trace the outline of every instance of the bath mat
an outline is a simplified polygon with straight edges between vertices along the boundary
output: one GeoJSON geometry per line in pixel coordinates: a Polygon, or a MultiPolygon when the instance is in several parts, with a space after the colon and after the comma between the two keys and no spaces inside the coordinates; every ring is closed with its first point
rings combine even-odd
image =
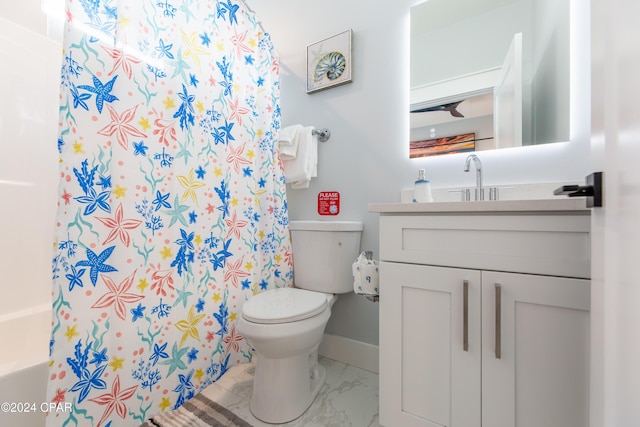
{"type": "Polygon", "coordinates": [[[251,424],[247,422],[226,408],[202,395],[198,394],[186,402],[178,409],[165,412],[156,415],[152,417],[139,427],[228,427],[251,427],[251,424]]]}

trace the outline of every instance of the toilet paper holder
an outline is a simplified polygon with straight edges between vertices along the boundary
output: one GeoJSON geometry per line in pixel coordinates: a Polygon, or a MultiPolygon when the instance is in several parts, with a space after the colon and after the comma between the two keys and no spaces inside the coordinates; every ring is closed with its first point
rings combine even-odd
{"type": "MultiPolygon", "coordinates": [[[[379,295],[366,295],[366,298],[371,301],[374,302],[379,302],[379,295]]],[[[372,260],[373,258],[373,251],[365,251],[365,256],[368,260],[372,260]]]]}

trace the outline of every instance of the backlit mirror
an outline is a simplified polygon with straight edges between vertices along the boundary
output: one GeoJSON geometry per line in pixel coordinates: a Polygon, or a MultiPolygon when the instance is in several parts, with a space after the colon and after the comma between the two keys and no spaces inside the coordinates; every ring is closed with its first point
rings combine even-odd
{"type": "Polygon", "coordinates": [[[411,158],[466,151],[480,151],[498,148],[569,141],[570,106],[569,89],[570,59],[569,0],[428,0],[411,8],[410,94],[411,158]]]}

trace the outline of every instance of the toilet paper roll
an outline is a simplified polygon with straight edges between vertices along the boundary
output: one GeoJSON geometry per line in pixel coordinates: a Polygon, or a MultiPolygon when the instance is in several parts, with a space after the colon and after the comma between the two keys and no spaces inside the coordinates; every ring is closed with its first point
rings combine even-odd
{"type": "Polygon", "coordinates": [[[377,261],[366,258],[365,252],[362,252],[353,264],[352,266],[352,270],[354,282],[354,293],[362,295],[379,295],[379,275],[377,261]]]}

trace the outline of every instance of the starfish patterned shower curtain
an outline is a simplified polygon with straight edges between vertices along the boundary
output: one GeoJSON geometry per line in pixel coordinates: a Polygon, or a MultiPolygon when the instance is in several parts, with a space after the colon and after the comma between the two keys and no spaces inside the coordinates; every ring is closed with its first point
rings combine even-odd
{"type": "Polygon", "coordinates": [[[280,126],[278,61],[269,37],[244,2],[192,0],[67,0],[59,121],[60,178],[53,273],[53,313],[48,401],[72,410],[50,411],[47,425],[98,426],[138,425],[155,413],[177,407],[222,376],[229,366],[251,360],[251,348],[234,327],[244,301],[262,290],[292,285],[292,262],[284,179],[275,144],[280,126]]]}

